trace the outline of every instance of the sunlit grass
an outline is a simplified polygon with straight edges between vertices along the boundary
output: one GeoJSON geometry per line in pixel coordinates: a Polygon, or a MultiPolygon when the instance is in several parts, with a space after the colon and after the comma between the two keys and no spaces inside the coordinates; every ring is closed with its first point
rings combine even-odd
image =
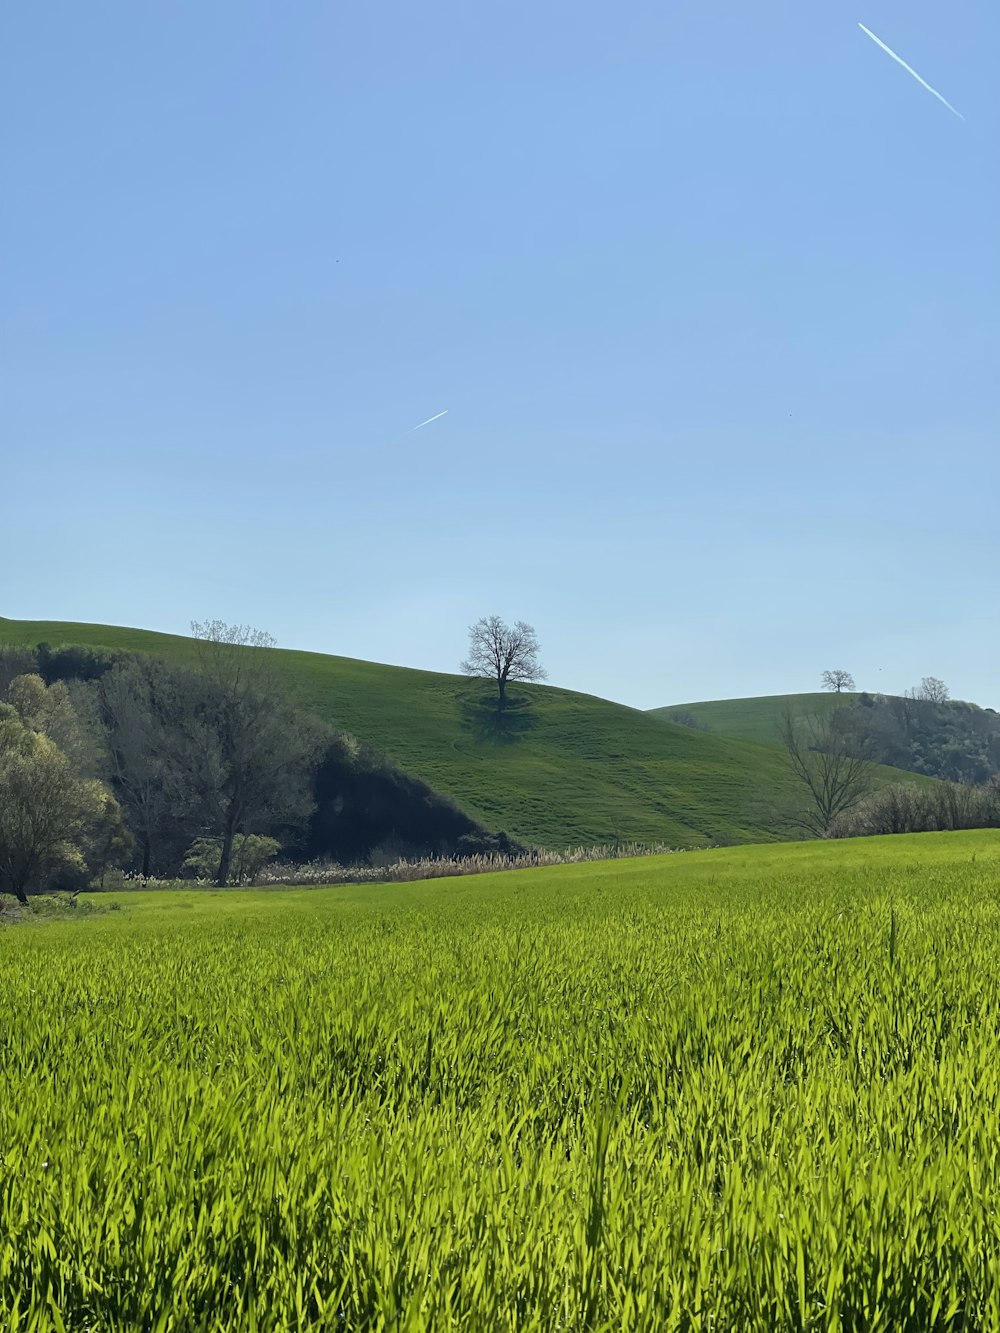
{"type": "Polygon", "coordinates": [[[979,833],[745,849],[414,884],[262,893],[121,894],[116,912],[0,929],[0,1311],[9,1330],[454,1329],[984,1329],[1000,1327],[998,1219],[1000,837],[979,833]]]}

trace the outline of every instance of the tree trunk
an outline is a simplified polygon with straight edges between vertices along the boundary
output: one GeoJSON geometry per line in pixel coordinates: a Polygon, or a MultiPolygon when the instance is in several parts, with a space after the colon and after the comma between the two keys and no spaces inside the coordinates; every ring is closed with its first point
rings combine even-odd
{"type": "Polygon", "coordinates": [[[506,678],[501,675],[498,679],[499,700],[498,705],[498,711],[503,710],[506,702],[506,678]]]}
{"type": "Polygon", "coordinates": [[[148,833],[143,837],[142,864],[141,872],[144,879],[148,879],[150,874],[151,858],[151,843],[148,833]]]}
{"type": "Polygon", "coordinates": [[[17,882],[12,882],[12,890],[19,903],[24,906],[29,906],[28,899],[25,887],[17,882]]]}
{"type": "Polygon", "coordinates": [[[218,873],[216,879],[216,885],[223,888],[228,884],[231,866],[234,832],[234,820],[231,815],[226,822],[222,843],[222,848],[218,873]]]}

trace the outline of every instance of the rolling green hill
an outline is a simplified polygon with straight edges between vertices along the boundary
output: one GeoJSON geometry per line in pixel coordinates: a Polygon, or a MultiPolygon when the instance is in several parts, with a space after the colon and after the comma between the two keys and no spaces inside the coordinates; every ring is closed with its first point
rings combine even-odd
{"type": "Polygon", "coordinates": [[[786,709],[791,709],[794,716],[822,715],[836,707],[851,703],[859,696],[855,693],[822,692],[720,700],[681,704],[650,710],[650,716],[669,721],[674,714],[687,714],[718,736],[772,746],[780,744],[778,729],[786,709]]]}
{"type": "MultiPolygon", "coordinates": [[[[552,687],[520,686],[500,730],[487,685],[464,678],[300,651],[278,650],[299,700],[334,725],[382,749],[402,766],[459,802],[470,814],[525,841],[559,848],[572,844],[634,839],[680,845],[786,837],[790,831],[783,815],[798,802],[798,791],[775,750],[668,725],[647,713],[593,697],[552,687]]],[[[72,643],[149,652],[175,658],[190,654],[190,640],[148,631],[74,623],[0,620],[0,643],[27,645],[72,643]]]]}

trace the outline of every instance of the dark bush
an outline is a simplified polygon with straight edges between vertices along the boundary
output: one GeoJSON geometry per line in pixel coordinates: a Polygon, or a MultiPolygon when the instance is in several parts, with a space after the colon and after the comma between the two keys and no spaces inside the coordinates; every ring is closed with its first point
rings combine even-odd
{"type": "Polygon", "coordinates": [[[5,698],[11,682],[19,676],[38,673],[38,660],[35,651],[29,648],[5,645],[0,647],[0,701],[5,698]]]}
{"type": "Polygon", "coordinates": [[[117,650],[77,645],[70,645],[53,648],[44,642],[37,645],[37,670],[47,685],[60,681],[93,681],[101,678],[119,661],[129,655],[117,650]]]}
{"type": "Polygon", "coordinates": [[[454,854],[463,836],[480,842],[492,836],[452,801],[350,737],[338,736],[330,741],[316,771],[313,790],[316,808],[310,822],[302,854],[309,860],[328,858],[347,864],[363,861],[375,848],[405,848],[408,854],[431,855],[454,854]]]}

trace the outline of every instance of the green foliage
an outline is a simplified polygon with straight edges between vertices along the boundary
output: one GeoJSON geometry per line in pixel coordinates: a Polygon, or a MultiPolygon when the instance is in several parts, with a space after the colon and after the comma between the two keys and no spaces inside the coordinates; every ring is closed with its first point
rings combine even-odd
{"type": "MultiPolygon", "coordinates": [[[[874,756],[884,763],[932,777],[953,781],[983,783],[1000,773],[1000,717],[994,711],[963,702],[925,697],[899,697],[862,695],[852,707],[837,717],[845,731],[864,738],[874,756]]],[[[926,693],[933,694],[935,685],[944,690],[942,683],[925,681],[926,693]]]]}
{"type": "MultiPolygon", "coordinates": [[[[275,858],[280,848],[278,841],[270,837],[257,834],[235,834],[233,841],[231,878],[234,883],[248,884],[254,881],[264,865],[275,858]]],[[[215,877],[218,871],[222,849],[222,838],[200,838],[195,840],[183,862],[183,870],[197,878],[210,879],[215,877]]]]}
{"type": "Polygon", "coordinates": [[[90,681],[99,679],[109,671],[121,657],[120,653],[104,649],[78,645],[68,645],[53,649],[47,642],[39,642],[35,650],[39,672],[49,686],[58,681],[90,681]]]}
{"type": "Polygon", "coordinates": [[[47,686],[39,675],[31,673],[15,677],[7,684],[7,702],[0,702],[0,891],[11,891],[24,903],[29,890],[38,891],[52,882],[67,888],[80,888],[129,854],[133,842],[117,802],[100,781],[83,776],[89,751],[88,740],[79,724],[65,683],[47,686]]]}
{"type": "MultiPolygon", "coordinates": [[[[126,822],[122,808],[103,784],[93,779],[85,784],[88,795],[87,813],[81,829],[87,875],[86,880],[103,881],[108,870],[127,863],[135,846],[135,840],[126,822]]],[[[74,887],[85,887],[85,881],[74,887]]]]}
{"type": "Polygon", "coordinates": [[[943,835],[694,853],[650,861],[579,865],[430,884],[280,893],[121,895],[121,912],[0,931],[0,1079],[14,1094],[0,1098],[0,1304],[7,1330],[220,1333],[224,1330],[571,1330],[912,1333],[1000,1327],[1000,1291],[995,1278],[1000,1073],[996,1060],[1000,846],[994,834],[943,835]]]}
{"type": "MultiPolygon", "coordinates": [[[[29,647],[0,643],[0,700],[5,698],[9,685],[16,677],[37,672],[37,653],[29,647]]],[[[2,639],[2,629],[5,622],[0,617],[0,639],[2,639]]]]}
{"type": "Polygon", "coordinates": [[[61,681],[48,687],[39,674],[28,674],[17,677],[9,684],[6,695],[7,702],[13,706],[27,727],[51,739],[76,768],[81,766],[87,753],[87,745],[72,704],[66,684],[61,681]]]}
{"type": "MultiPolygon", "coordinates": [[[[505,712],[497,714],[494,695],[486,682],[329,656],[276,649],[275,660],[303,706],[389,755],[396,764],[456,801],[467,814],[487,829],[505,829],[515,841],[549,847],[634,840],[684,846],[785,837],[793,833],[801,796],[782,756],[773,746],[748,745],[661,722],[649,714],[572,691],[522,684],[510,690],[505,712]]],[[[178,663],[195,660],[192,640],[137,630],[92,625],[0,620],[0,641],[13,644],[80,643],[158,654],[178,663]]]]}

